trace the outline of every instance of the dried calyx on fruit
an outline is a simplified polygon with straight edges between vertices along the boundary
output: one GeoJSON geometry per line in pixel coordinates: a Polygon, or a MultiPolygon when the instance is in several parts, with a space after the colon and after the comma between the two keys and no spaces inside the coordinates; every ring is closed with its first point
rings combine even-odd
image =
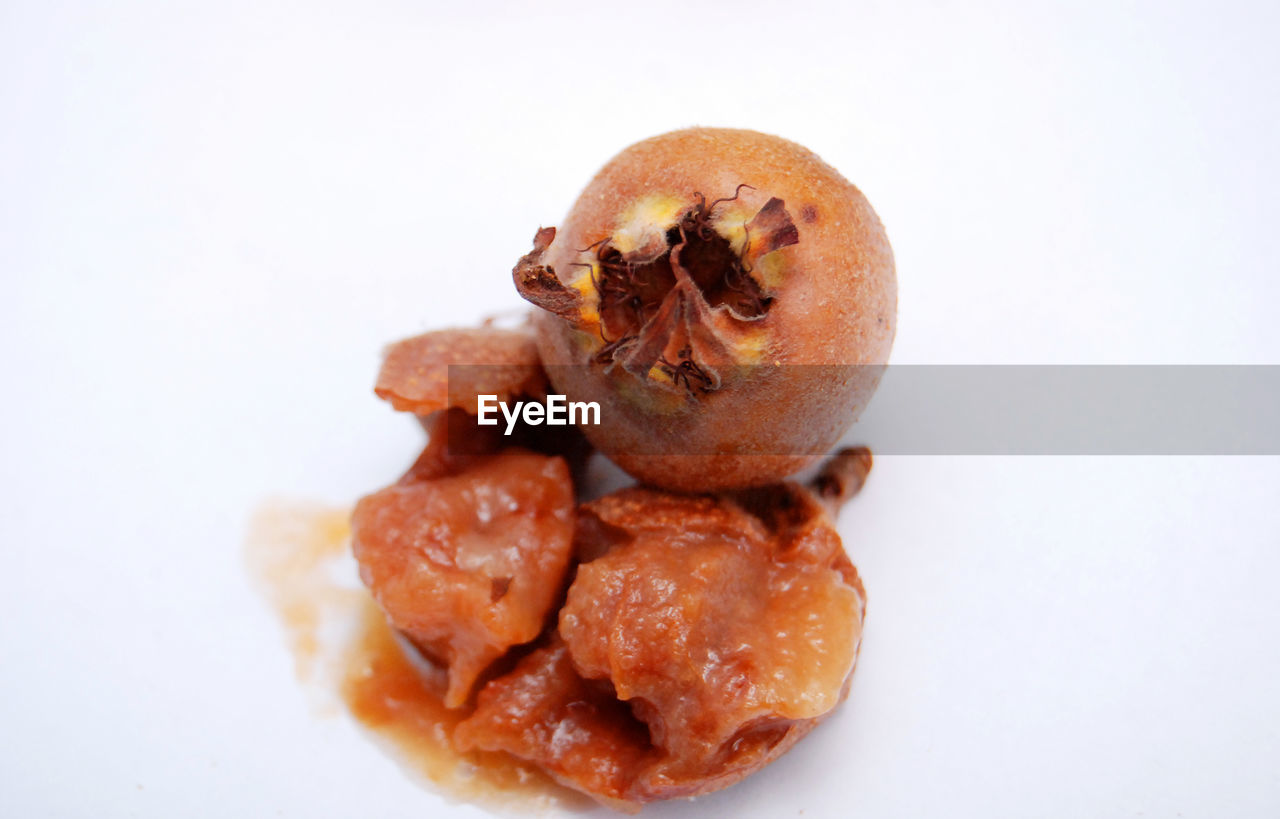
{"type": "Polygon", "coordinates": [[[555,390],[573,400],[600,404],[602,424],[583,429],[594,445],[631,474],[650,485],[692,493],[774,483],[826,453],[871,398],[895,335],[896,291],[892,254],[880,222],[860,192],[818,157],[795,143],[751,131],[697,128],[658,136],[630,147],[609,162],[584,190],[560,228],[543,228],[512,274],[519,293],[541,309],[535,315],[539,352],[555,390]]]}
{"type": "Polygon", "coordinates": [[[695,393],[719,389],[726,369],[753,361],[749,351],[761,348],[751,325],[766,315],[773,301],[768,280],[756,266],[770,253],[799,242],[797,229],[781,198],[771,198],[753,216],[734,206],[746,184],[741,184],[732,196],[708,202],[702,192],[693,192],[694,203],[679,211],[680,200],[659,194],[642,199],[621,220],[614,233],[579,251],[582,260],[570,263],[576,275],[564,284],[540,260],[555,236],[555,228],[543,228],[535,238],[535,250],[521,259],[513,274],[518,290],[527,300],[582,329],[599,335],[602,345],[591,360],[608,370],[618,365],[633,376],[663,386],[695,393]]]}

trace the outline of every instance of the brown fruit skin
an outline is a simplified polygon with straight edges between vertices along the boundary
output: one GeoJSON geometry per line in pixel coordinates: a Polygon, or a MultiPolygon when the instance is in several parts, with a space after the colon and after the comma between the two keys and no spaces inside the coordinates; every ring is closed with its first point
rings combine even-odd
{"type": "Polygon", "coordinates": [[[597,401],[601,407],[601,424],[582,428],[593,444],[639,481],[674,491],[705,492],[777,482],[814,461],[834,445],[870,399],[889,355],[896,327],[897,288],[892,251],[880,220],[861,192],[811,151],[785,139],[748,130],[693,128],[656,136],[625,149],[598,172],[579,197],[547,250],[544,261],[565,282],[584,248],[612,234],[620,214],[646,194],[665,193],[687,198],[691,206],[698,192],[709,200],[731,196],[741,184],[740,200],[754,213],[773,196],[782,199],[799,232],[799,243],[779,249],[785,272],[768,313],[755,324],[765,329],[765,346],[750,373],[673,410],[669,399],[646,400],[638,380],[625,373],[606,375],[600,365],[588,365],[590,338],[552,312],[534,311],[539,351],[555,390],[573,401],[597,401]],[[795,365],[865,365],[837,371],[795,365]]]}

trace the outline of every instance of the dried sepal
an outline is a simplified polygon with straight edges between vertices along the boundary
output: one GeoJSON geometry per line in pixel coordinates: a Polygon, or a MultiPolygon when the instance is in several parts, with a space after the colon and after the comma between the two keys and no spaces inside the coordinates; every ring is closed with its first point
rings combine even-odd
{"type": "Polygon", "coordinates": [[[786,209],[783,200],[773,197],[768,201],[746,226],[751,242],[746,255],[750,258],[754,259],[788,246],[799,244],[799,232],[786,209]]]}
{"type": "Polygon", "coordinates": [[[555,227],[545,227],[538,230],[534,239],[534,248],[520,259],[513,271],[513,280],[520,295],[536,306],[576,323],[580,318],[582,299],[580,293],[564,286],[560,281],[551,267],[542,264],[542,258],[557,233],[555,227]]]}

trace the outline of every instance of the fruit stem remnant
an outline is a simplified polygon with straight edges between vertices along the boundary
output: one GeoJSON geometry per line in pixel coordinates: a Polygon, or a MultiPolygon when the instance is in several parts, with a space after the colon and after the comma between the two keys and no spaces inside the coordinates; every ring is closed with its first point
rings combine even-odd
{"type": "Polygon", "coordinates": [[[829,513],[834,517],[841,506],[859,492],[864,485],[873,463],[873,457],[869,448],[862,446],[841,449],[828,459],[811,483],[812,490],[822,504],[827,507],[829,513]]]}

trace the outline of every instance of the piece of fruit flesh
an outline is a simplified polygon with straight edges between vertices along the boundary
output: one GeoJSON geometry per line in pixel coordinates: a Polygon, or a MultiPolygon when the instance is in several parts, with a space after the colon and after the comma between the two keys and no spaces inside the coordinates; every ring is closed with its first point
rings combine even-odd
{"type": "MultiPolygon", "coordinates": [[[[393,626],[405,634],[429,657],[447,668],[449,679],[446,706],[461,707],[479,676],[511,647],[537,638],[560,594],[571,553],[574,495],[565,460],[512,449],[497,454],[470,458],[458,473],[426,476],[413,470],[400,482],[360,500],[352,516],[353,549],[362,578],[393,626]]],[[[440,459],[429,452],[419,463],[434,463],[440,459]]]]}

